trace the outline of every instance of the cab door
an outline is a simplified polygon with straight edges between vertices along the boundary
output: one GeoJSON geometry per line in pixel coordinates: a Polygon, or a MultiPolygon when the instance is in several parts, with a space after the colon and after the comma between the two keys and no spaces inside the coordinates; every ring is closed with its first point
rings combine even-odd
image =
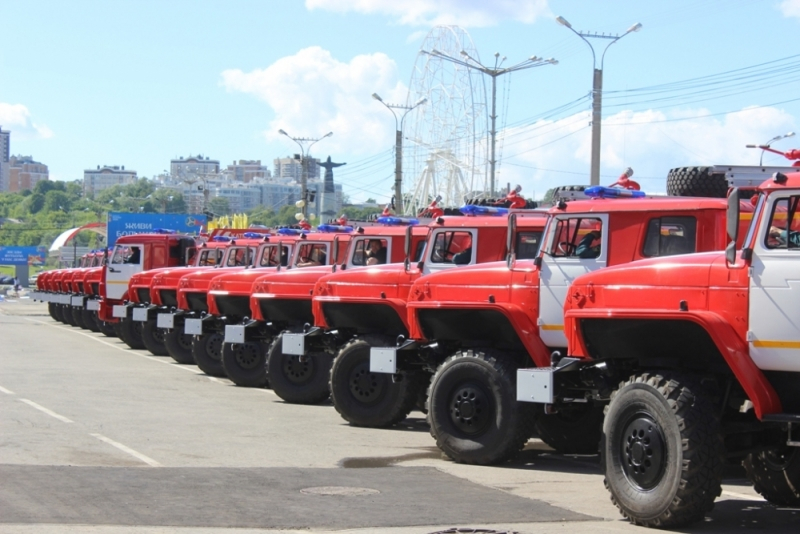
{"type": "Polygon", "coordinates": [[[123,245],[116,245],[108,265],[106,267],[107,272],[106,277],[106,297],[109,299],[121,300],[128,288],[128,283],[133,275],[143,270],[145,251],[145,246],[142,244],[127,244],[123,245]]]}
{"type": "Polygon", "coordinates": [[[542,261],[540,271],[539,310],[538,327],[540,338],[547,347],[567,347],[567,341],[564,332],[563,309],[568,289],[573,280],[579,276],[606,266],[608,254],[608,214],[571,214],[562,216],[556,216],[549,222],[544,244],[542,248],[542,261]],[[592,234],[599,232],[599,236],[592,234]]]}
{"type": "Polygon", "coordinates": [[[749,328],[747,338],[752,359],[761,370],[768,370],[800,372],[800,196],[778,198],[774,195],[768,199],[766,209],[768,224],[761,225],[753,245],[753,254],[750,272],[749,328]]]}

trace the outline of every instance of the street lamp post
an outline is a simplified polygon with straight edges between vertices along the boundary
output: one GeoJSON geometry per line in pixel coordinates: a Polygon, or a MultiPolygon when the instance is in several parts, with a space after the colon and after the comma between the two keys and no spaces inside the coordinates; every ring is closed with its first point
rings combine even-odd
{"type": "Polygon", "coordinates": [[[397,214],[402,214],[404,209],[402,194],[402,132],[404,119],[409,112],[419,106],[427,102],[427,98],[423,98],[410,106],[386,103],[377,93],[373,93],[371,97],[384,105],[391,112],[395,119],[396,125],[395,158],[395,209],[397,214]],[[397,115],[394,109],[400,109],[405,111],[399,120],[397,115]]]}
{"type": "Polygon", "coordinates": [[[638,32],[642,27],[641,23],[633,24],[623,35],[609,35],[576,31],[567,20],[558,15],[556,21],[570,30],[582,39],[589,47],[592,52],[593,62],[593,78],[592,127],[591,166],[590,185],[599,185],[602,105],[603,69],[604,57],[609,47],[623,37],[632,32],[638,32]],[[600,69],[597,68],[596,54],[594,48],[587,38],[608,39],[612,40],[605,47],[601,56],[600,69]]]}
{"type": "Polygon", "coordinates": [[[761,167],[763,163],[763,158],[764,152],[770,148],[772,143],[785,138],[793,137],[796,133],[792,131],[785,134],[779,135],[772,138],[762,145],[745,145],[749,148],[761,148],[761,154],[759,164],[761,167]]]}
{"type": "Polygon", "coordinates": [[[277,132],[291,139],[297,143],[301,150],[301,196],[302,204],[301,209],[304,219],[307,215],[307,207],[308,203],[307,198],[307,170],[306,159],[307,155],[310,155],[310,150],[313,145],[323,139],[332,136],[333,132],[328,132],[328,133],[319,138],[314,138],[292,137],[282,129],[277,132]],[[306,147],[305,143],[308,143],[306,147]]]}
{"type": "Polygon", "coordinates": [[[497,78],[502,75],[526,69],[550,64],[555,65],[559,62],[553,58],[547,59],[533,56],[511,67],[502,67],[502,63],[507,59],[504,55],[501,59],[499,52],[494,54],[495,61],[493,67],[488,67],[482,64],[476,59],[471,57],[466,51],[462,50],[460,54],[464,59],[458,59],[434,49],[430,52],[422,50],[426,54],[446,60],[470,69],[476,70],[491,77],[492,81],[492,98],[491,125],[490,188],[490,196],[495,195],[496,143],[496,86],[497,78]]]}

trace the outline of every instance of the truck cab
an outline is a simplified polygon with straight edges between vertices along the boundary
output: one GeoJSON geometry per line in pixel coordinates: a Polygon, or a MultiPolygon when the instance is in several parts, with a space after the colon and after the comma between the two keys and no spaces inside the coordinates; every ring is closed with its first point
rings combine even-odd
{"type": "MultiPolygon", "coordinates": [[[[314,290],[313,307],[315,326],[339,332],[348,342],[339,349],[332,364],[330,384],[332,400],[337,411],[351,424],[358,426],[390,426],[404,419],[415,406],[420,406],[429,375],[420,369],[400,370],[393,375],[374,372],[370,365],[370,348],[394,347],[399,339],[406,340],[410,332],[406,311],[410,289],[417,280],[427,275],[467,269],[471,266],[504,259],[507,253],[508,213],[506,209],[472,205],[462,208],[467,215],[437,217],[429,226],[429,235],[421,256],[415,261],[397,265],[385,265],[370,269],[367,276],[360,272],[339,271],[320,279],[314,290]]],[[[536,239],[540,236],[546,219],[544,212],[538,212],[538,216],[521,218],[518,226],[510,231],[536,239]]]]}
{"type": "Polygon", "coordinates": [[[773,504],[800,507],[800,294],[796,283],[800,246],[800,173],[777,173],[758,187],[751,224],[740,243],[738,190],[729,194],[727,234],[730,245],[723,251],[653,259],[611,267],[575,278],[564,304],[564,327],[568,345],[564,354],[554,357],[549,368],[519,371],[518,399],[543,405],[547,412],[558,413],[577,403],[595,403],[604,407],[599,445],[606,485],[616,506],[632,523],[659,528],[677,528],[702,519],[720,493],[724,462],[741,462],[754,488],[773,504]]]}

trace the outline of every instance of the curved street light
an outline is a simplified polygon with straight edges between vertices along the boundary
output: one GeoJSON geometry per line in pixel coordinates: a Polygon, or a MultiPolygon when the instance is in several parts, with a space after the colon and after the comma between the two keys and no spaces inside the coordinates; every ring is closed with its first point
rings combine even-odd
{"type": "Polygon", "coordinates": [[[410,106],[386,103],[377,93],[373,93],[371,97],[384,105],[392,114],[395,118],[396,126],[395,155],[395,213],[402,214],[404,208],[402,194],[402,132],[404,119],[408,113],[417,107],[427,102],[427,98],[422,98],[410,106]],[[394,109],[406,110],[399,119],[394,109]]]}
{"type": "Polygon", "coordinates": [[[297,143],[301,150],[301,199],[302,203],[301,210],[304,219],[307,215],[307,173],[306,156],[310,154],[311,147],[319,141],[325,138],[332,136],[334,132],[329,132],[321,137],[317,138],[291,137],[284,129],[279,129],[278,133],[291,139],[297,143]]]}
{"type": "Polygon", "coordinates": [[[769,150],[772,144],[777,141],[786,138],[793,137],[795,134],[795,132],[791,131],[785,134],[779,135],[772,138],[765,143],[761,145],[757,145],[751,144],[746,145],[747,148],[761,148],[761,154],[759,163],[759,167],[763,165],[763,158],[764,152],[769,150]]]}
{"type": "Polygon", "coordinates": [[[560,24],[564,26],[581,38],[589,47],[592,53],[593,61],[593,79],[592,128],[591,167],[590,181],[591,185],[599,185],[600,161],[601,123],[602,117],[602,93],[604,57],[609,47],[630,33],[639,31],[642,27],[642,23],[637,23],[628,28],[625,33],[618,35],[610,35],[576,31],[568,21],[559,15],[555,20],[560,24]],[[600,65],[598,70],[596,55],[593,46],[587,38],[606,39],[612,40],[605,47],[601,56],[600,65]]]}

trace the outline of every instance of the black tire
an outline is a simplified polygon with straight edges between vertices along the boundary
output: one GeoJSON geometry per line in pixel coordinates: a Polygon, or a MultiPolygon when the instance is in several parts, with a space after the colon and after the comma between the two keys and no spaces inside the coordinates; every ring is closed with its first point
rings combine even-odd
{"type": "Polygon", "coordinates": [[[222,364],[225,374],[235,385],[243,387],[256,387],[261,388],[266,387],[268,382],[266,366],[267,358],[267,348],[264,344],[257,342],[249,342],[241,344],[225,343],[222,350],[222,364]]]}
{"type": "Polygon", "coordinates": [[[778,448],[748,455],[743,462],[748,478],[753,484],[755,490],[771,503],[779,506],[800,507],[800,448],[784,446],[778,448]]]}
{"type": "Polygon", "coordinates": [[[122,341],[124,342],[123,337],[122,326],[122,322],[120,321],[116,323],[111,323],[112,328],[114,333],[114,337],[116,337],[122,341]]]}
{"type": "Polygon", "coordinates": [[[598,454],[602,431],[604,406],[593,403],[574,403],[565,407],[560,407],[558,412],[553,414],[541,414],[536,417],[535,428],[536,435],[546,444],[560,453],[567,454],[598,454]]]}
{"type": "Polygon", "coordinates": [[[224,338],[220,333],[209,333],[198,336],[194,336],[192,343],[192,351],[196,365],[209,376],[220,377],[226,377],[225,371],[222,364],[222,349],[224,338]]]}
{"type": "Polygon", "coordinates": [[[60,322],[64,324],[67,324],[64,318],[63,313],[63,306],[59,304],[55,304],[54,306],[54,310],[56,321],[60,322]]]}
{"type": "Polygon", "coordinates": [[[149,350],[153,355],[160,356],[169,356],[165,343],[164,330],[157,328],[156,321],[157,320],[153,319],[143,323],[142,331],[142,341],[148,351],[149,350]]]}
{"type": "Polygon", "coordinates": [[[193,336],[188,334],[184,334],[176,328],[164,332],[164,337],[165,347],[168,353],[177,363],[184,364],[196,364],[192,350],[192,346],[193,336]]]}
{"type": "Polygon", "coordinates": [[[99,332],[100,330],[95,319],[96,313],[92,311],[85,309],[81,310],[83,324],[92,332],[99,332]]]}
{"type": "Polygon", "coordinates": [[[714,404],[695,378],[677,373],[665,372],[661,374],[644,374],[633,376],[613,392],[606,412],[601,443],[601,463],[605,476],[605,484],[611,495],[612,501],[632,523],[649,527],[674,528],[700,521],[713,507],[715,498],[720,495],[724,457],[724,446],[714,404]]]}
{"type": "Polygon", "coordinates": [[[299,404],[318,404],[330,397],[329,380],[333,357],[330,353],[316,352],[307,354],[305,362],[301,362],[298,356],[284,354],[282,350],[283,332],[273,340],[268,349],[266,370],[270,385],[275,394],[288,403],[299,404]]]}
{"type": "Polygon", "coordinates": [[[670,169],[667,178],[667,195],[674,196],[706,197],[715,198],[726,198],[729,187],[727,180],[724,173],[719,173],[711,174],[711,167],[682,167],[670,169]]]}
{"type": "Polygon", "coordinates": [[[96,312],[93,312],[100,333],[107,337],[118,337],[116,332],[115,325],[101,320],[96,312]]]}
{"type": "Polygon", "coordinates": [[[61,321],[60,317],[58,313],[57,305],[55,303],[49,302],[48,305],[48,312],[52,319],[59,322],[61,321]]]}
{"type": "Polygon", "coordinates": [[[70,307],[69,312],[72,316],[73,321],[78,328],[89,330],[88,325],[85,324],[83,320],[83,309],[75,307],[70,307]]]}
{"type": "Polygon", "coordinates": [[[335,408],[340,415],[352,425],[368,427],[388,427],[405,419],[415,406],[421,382],[415,378],[417,373],[404,371],[400,373],[400,381],[394,381],[391,374],[370,373],[370,346],[393,346],[391,341],[379,336],[368,335],[355,338],[343,346],[334,358],[330,374],[330,393],[335,408]]]}
{"type": "Polygon", "coordinates": [[[121,340],[131,348],[137,350],[142,350],[146,348],[142,338],[143,323],[126,318],[119,321],[119,330],[118,332],[121,340]]]}
{"type": "Polygon", "coordinates": [[[428,420],[431,433],[440,449],[453,460],[460,463],[487,465],[500,463],[509,460],[519,452],[532,434],[536,407],[529,403],[516,402],[516,365],[503,353],[488,349],[462,351],[446,359],[438,368],[431,381],[428,396],[428,420]]]}
{"type": "Polygon", "coordinates": [[[60,305],[61,315],[62,321],[66,324],[72,326],[77,326],[77,325],[71,312],[71,307],[66,305],[60,305]]]}

